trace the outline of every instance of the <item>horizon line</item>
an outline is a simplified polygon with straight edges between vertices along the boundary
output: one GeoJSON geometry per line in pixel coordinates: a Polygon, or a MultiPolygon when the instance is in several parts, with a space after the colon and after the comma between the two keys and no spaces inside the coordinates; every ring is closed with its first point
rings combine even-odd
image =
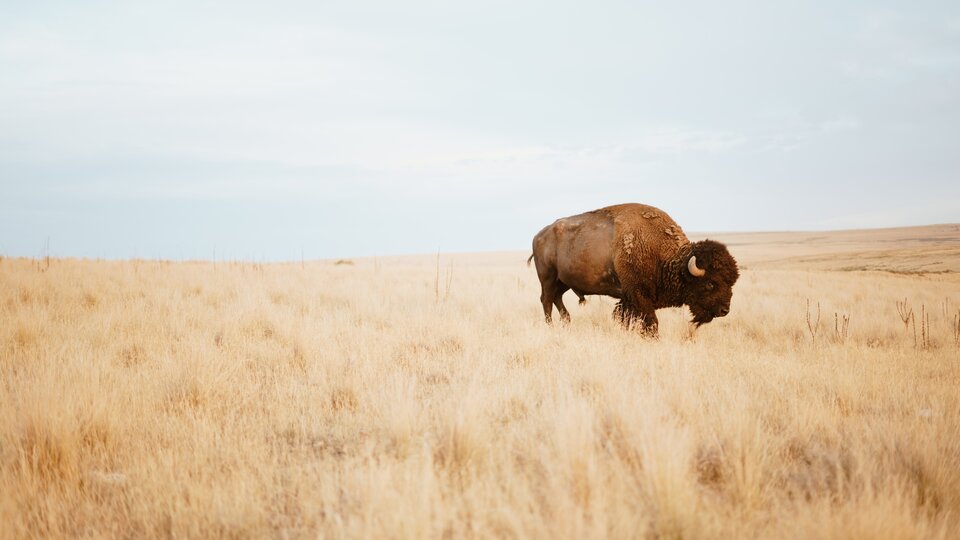
{"type": "MultiPolygon", "coordinates": [[[[298,258],[267,260],[258,260],[254,258],[215,258],[195,258],[183,259],[156,257],[130,257],[55,255],[50,254],[33,256],[11,255],[0,253],[0,259],[43,261],[48,259],[52,261],[70,261],[148,262],[205,263],[285,264],[326,262],[352,264],[353,260],[366,259],[434,256],[469,255],[517,252],[529,251],[521,248],[508,248],[502,249],[471,251],[447,251],[415,252],[398,254],[337,256],[321,258],[298,258]]],[[[837,229],[822,229],[754,230],[701,232],[697,231],[686,233],[688,237],[704,237],[708,235],[742,235],[787,234],[820,233],[818,234],[903,230],[943,227],[954,227],[960,230],[960,222],[915,225],[837,229]]]]}

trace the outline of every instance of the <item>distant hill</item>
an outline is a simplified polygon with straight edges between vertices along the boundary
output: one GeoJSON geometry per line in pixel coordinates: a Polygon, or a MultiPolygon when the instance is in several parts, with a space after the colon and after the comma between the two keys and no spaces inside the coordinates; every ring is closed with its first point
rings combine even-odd
{"type": "Polygon", "coordinates": [[[914,274],[960,272],[960,224],[942,224],[916,227],[808,232],[778,232],[689,234],[692,241],[708,237],[726,243],[736,258],[745,266],[752,268],[781,268],[849,271],[872,270],[914,274]]]}
{"type": "MultiPolygon", "coordinates": [[[[956,274],[960,280],[960,224],[942,224],[926,226],[876,229],[825,231],[714,233],[687,232],[692,241],[709,238],[725,242],[742,267],[749,269],[784,269],[846,271],[880,271],[907,274],[956,274]]],[[[512,266],[525,263],[530,251],[513,251],[465,253],[441,252],[440,264],[443,268],[452,261],[473,266],[512,266]]],[[[404,266],[437,266],[437,253],[382,257],[368,257],[353,259],[359,266],[383,263],[404,266]]]]}

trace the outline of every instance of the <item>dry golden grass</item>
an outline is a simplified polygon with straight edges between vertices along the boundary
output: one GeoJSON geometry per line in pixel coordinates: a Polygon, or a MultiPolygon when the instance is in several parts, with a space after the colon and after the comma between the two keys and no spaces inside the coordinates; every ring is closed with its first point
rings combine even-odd
{"type": "Polygon", "coordinates": [[[442,258],[439,277],[432,257],[277,265],[53,260],[44,272],[30,260],[0,259],[0,535],[7,537],[213,537],[866,538],[950,538],[960,529],[960,355],[953,333],[960,295],[956,274],[920,275],[747,268],[736,288],[732,313],[687,338],[686,311],[662,310],[660,341],[645,340],[613,323],[613,300],[591,297],[566,327],[543,325],[535,274],[517,254],[442,258]],[[895,301],[909,299],[921,330],[921,304],[929,317],[929,346],[923,347],[899,318],[895,301]],[[823,316],[815,343],[806,325],[806,299],[820,304],[823,316]],[[851,317],[846,341],[834,335],[834,313],[851,317]]]}

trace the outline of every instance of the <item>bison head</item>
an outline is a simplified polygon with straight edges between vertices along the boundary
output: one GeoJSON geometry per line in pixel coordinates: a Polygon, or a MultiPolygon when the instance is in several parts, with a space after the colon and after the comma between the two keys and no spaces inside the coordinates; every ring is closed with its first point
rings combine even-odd
{"type": "Polygon", "coordinates": [[[692,252],[686,262],[686,267],[683,272],[684,303],[688,305],[693,315],[692,322],[698,326],[710,322],[715,318],[724,316],[729,313],[733,287],[739,276],[737,264],[724,245],[713,240],[705,240],[692,244],[692,252]]]}

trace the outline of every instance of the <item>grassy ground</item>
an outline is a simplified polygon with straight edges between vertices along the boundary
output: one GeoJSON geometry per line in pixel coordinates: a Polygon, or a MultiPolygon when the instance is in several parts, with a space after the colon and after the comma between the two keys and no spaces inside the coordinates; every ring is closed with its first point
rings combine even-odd
{"type": "Polygon", "coordinates": [[[191,263],[0,260],[0,536],[344,537],[737,538],[948,538],[960,530],[960,353],[954,337],[960,290],[956,274],[909,275],[768,268],[749,264],[735,290],[732,313],[688,336],[684,310],[662,310],[660,340],[645,340],[618,327],[611,318],[612,300],[592,297],[583,308],[568,300],[574,320],[568,327],[543,325],[535,273],[524,265],[525,254],[450,257],[420,258],[278,265],[191,263]],[[895,303],[907,299],[916,325],[904,326],[895,303]],[[834,325],[849,316],[846,338],[834,325]]]}

